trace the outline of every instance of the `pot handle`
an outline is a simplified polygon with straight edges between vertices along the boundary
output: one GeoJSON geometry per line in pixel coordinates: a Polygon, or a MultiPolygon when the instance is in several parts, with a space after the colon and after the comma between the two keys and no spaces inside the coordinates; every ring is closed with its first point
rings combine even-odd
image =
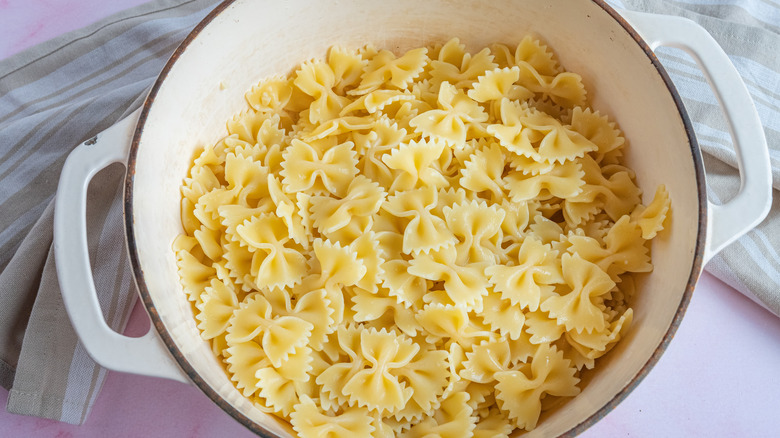
{"type": "Polygon", "coordinates": [[[704,254],[705,263],[721,250],[758,225],[767,215],[772,205],[772,174],[767,142],[756,108],[742,79],[727,55],[710,34],[698,24],[686,18],[660,15],[621,10],[620,14],[626,18],[653,50],[660,46],[668,46],[684,50],[697,62],[719,102],[727,121],[737,158],[741,182],[739,192],[730,200],[720,205],[708,201],[709,219],[707,225],[707,241],[704,254]]]}
{"type": "Polygon", "coordinates": [[[111,370],[165,378],[187,383],[189,380],[172,358],[152,327],[145,335],[135,338],[124,336],[111,329],[103,317],[92,274],[87,243],[86,218],[87,189],[90,181],[100,170],[113,163],[126,163],[134,129],[140,113],[140,108],[121,121],[75,148],[67,158],[61,173],[55,201],[54,226],[54,249],[59,283],[64,304],[74,329],[89,355],[99,364],[111,370]]]}

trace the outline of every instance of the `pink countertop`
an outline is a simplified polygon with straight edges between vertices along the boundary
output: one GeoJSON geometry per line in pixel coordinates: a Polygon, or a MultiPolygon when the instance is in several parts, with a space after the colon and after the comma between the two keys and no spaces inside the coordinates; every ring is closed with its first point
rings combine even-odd
{"type": "MultiPolygon", "coordinates": [[[[780,435],[780,320],[706,272],[701,278],[685,317],[672,343],[648,377],[615,409],[601,421],[580,436],[585,437],[775,437],[780,435]]],[[[240,437],[254,436],[221,410],[196,388],[175,382],[114,372],[110,372],[88,420],[83,426],[73,426],[53,421],[10,414],[0,408],[0,436],[17,437],[240,437]]],[[[68,31],[82,27],[113,13],[146,2],[142,0],[0,0],[0,59],[68,31]]],[[[141,335],[148,328],[148,321],[142,308],[135,306],[127,334],[141,335]]],[[[0,397],[5,398],[8,392],[0,388],[0,397]]]]}

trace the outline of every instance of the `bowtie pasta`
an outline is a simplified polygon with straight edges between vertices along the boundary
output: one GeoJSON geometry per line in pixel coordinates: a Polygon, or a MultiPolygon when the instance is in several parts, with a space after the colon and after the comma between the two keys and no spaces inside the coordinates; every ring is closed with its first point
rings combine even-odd
{"type": "Polygon", "coordinates": [[[581,76],[564,70],[548,47],[527,36],[513,49],[499,43],[472,54],[458,40],[397,54],[368,46],[358,50],[331,48],[326,60],[305,62],[292,75],[266,78],[245,95],[249,108],[226,123],[229,135],[198,155],[182,188],[181,216],[184,233],[173,242],[182,286],[193,306],[198,327],[236,386],[259,409],[287,420],[301,437],[505,437],[518,429],[533,430],[542,411],[580,392],[580,375],[622,338],[632,321],[633,274],[652,270],[648,243],[662,228],[671,202],[663,185],[645,207],[632,172],[620,162],[625,140],[613,121],[588,107],[581,76]]]}

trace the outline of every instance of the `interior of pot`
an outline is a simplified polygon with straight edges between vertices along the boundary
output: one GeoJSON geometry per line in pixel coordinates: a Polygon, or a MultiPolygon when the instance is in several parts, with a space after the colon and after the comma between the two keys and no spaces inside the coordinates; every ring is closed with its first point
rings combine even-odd
{"type": "Polygon", "coordinates": [[[666,224],[670,230],[652,241],[654,272],[641,278],[634,304],[634,324],[629,334],[612,352],[598,362],[581,394],[558,409],[544,414],[537,428],[528,436],[554,436],[570,430],[593,415],[627,387],[656,352],[677,313],[684,293],[691,285],[699,227],[701,203],[695,155],[676,103],[651,60],[625,29],[598,4],[588,0],[523,1],[512,0],[475,2],[471,0],[364,2],[356,0],[236,1],[213,19],[188,45],[176,62],[167,67],[153,94],[130,170],[132,221],[129,237],[134,240],[141,271],[135,272],[143,295],[154,304],[152,314],[165,339],[182,353],[181,363],[208,394],[236,417],[243,416],[284,437],[290,430],[254,407],[237,391],[199,334],[189,305],[179,283],[171,242],[182,230],[180,222],[180,187],[196,150],[226,135],[225,120],[246,107],[243,94],[263,77],[287,72],[306,59],[324,57],[328,46],[362,47],[366,42],[398,52],[458,36],[473,51],[495,42],[516,44],[529,32],[551,45],[566,69],[581,74],[593,106],[617,121],[628,139],[627,163],[635,170],[647,204],[659,184],[665,184],[671,195],[673,212],[666,224]]]}

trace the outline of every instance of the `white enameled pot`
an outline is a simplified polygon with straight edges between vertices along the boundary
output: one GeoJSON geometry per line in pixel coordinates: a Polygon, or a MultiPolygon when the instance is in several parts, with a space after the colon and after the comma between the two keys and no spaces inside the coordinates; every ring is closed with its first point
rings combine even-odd
{"type": "Polygon", "coordinates": [[[304,60],[323,57],[331,44],[357,48],[369,42],[399,52],[457,36],[473,50],[498,41],[514,45],[529,32],[549,43],[567,69],[581,74],[594,107],[618,122],[630,144],[625,157],[648,201],[657,185],[666,184],[674,206],[666,231],[652,242],[654,272],[639,279],[633,326],[626,338],[597,364],[597,371],[588,374],[582,393],[558,409],[545,413],[537,428],[527,436],[576,435],[608,413],[641,381],[663,352],[679,324],[705,261],[759,223],[770,209],[771,185],[768,151],[756,110],[735,68],[707,32],[688,19],[615,11],[600,0],[493,0],[400,0],[391,2],[350,0],[286,1],[236,0],[222,3],[186,38],[161,73],[141,110],[97,136],[97,144],[79,146],[68,159],[62,171],[55,212],[55,250],[61,289],[70,318],[87,351],[98,363],[110,369],[172,379],[195,384],[229,414],[262,437],[291,436],[291,428],[256,409],[236,390],[196,328],[192,312],[178,279],[172,241],[183,230],[180,221],[180,188],[196,148],[212,144],[226,134],[225,121],[244,107],[243,93],[264,77],[289,71],[304,60]],[[110,330],[101,314],[90,269],[86,239],[86,188],[92,176],[112,162],[126,163],[125,208],[126,233],[137,286],[154,327],[142,338],[127,338],[110,330]],[[743,182],[738,194],[722,206],[708,202],[701,154],[681,98],[651,50],[660,45],[679,47],[689,52],[707,74],[731,128],[743,182]]]}

